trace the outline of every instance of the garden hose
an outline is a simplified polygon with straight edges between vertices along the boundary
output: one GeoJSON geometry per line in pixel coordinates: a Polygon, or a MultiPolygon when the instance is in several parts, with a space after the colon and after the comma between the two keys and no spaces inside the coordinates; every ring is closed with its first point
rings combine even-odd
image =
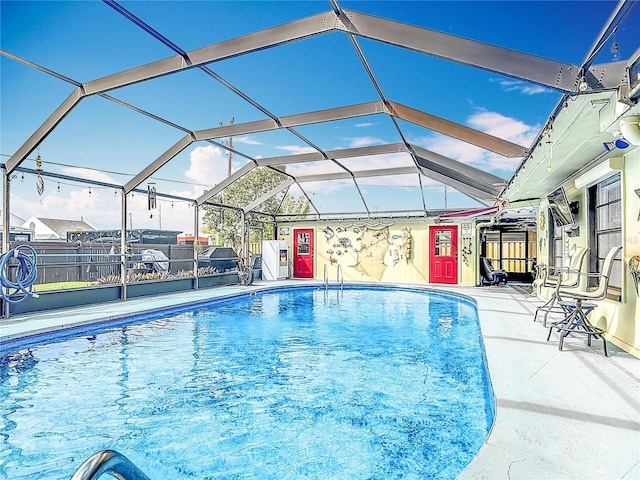
{"type": "Polygon", "coordinates": [[[0,257],[0,283],[2,287],[1,294],[3,300],[10,304],[15,304],[20,303],[30,297],[39,298],[37,294],[32,292],[33,285],[37,276],[37,253],[31,246],[25,245],[21,245],[7,252],[0,257]],[[9,261],[13,259],[19,263],[16,268],[15,281],[11,281],[8,274],[8,270],[9,261]]]}

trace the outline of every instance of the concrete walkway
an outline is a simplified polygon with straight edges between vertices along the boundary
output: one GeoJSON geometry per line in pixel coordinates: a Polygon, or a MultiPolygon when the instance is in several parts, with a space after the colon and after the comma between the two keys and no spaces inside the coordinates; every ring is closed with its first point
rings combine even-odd
{"type": "Polygon", "coordinates": [[[533,297],[523,295],[508,287],[485,287],[468,289],[448,289],[472,296],[477,300],[481,325],[497,406],[494,427],[482,450],[458,479],[640,479],[640,361],[609,343],[609,357],[603,357],[602,340],[594,339],[591,348],[587,347],[585,336],[567,337],[562,351],[558,351],[558,334],[553,332],[550,342],[545,341],[549,330],[533,320],[535,307],[543,303],[533,297]]]}
{"type": "MultiPolygon", "coordinates": [[[[566,338],[563,352],[558,350],[557,333],[552,334],[551,342],[546,341],[548,330],[533,320],[534,308],[542,302],[533,297],[524,295],[509,286],[483,287],[428,287],[450,291],[476,298],[497,407],[494,426],[486,442],[475,459],[458,478],[462,480],[471,479],[511,480],[528,479],[640,479],[640,361],[609,343],[609,357],[603,357],[601,340],[594,339],[590,349],[583,336],[566,338]]],[[[231,286],[61,311],[19,316],[0,323],[0,339],[3,343],[26,335],[121,317],[135,313],[253,291],[264,287],[309,284],[295,281],[266,282],[249,287],[231,286]]]]}

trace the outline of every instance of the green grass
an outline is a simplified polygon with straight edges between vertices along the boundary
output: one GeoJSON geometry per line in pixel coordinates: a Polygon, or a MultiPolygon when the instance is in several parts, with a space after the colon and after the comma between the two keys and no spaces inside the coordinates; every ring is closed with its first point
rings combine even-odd
{"type": "Polygon", "coordinates": [[[34,285],[33,290],[36,292],[40,292],[53,290],[64,289],[70,289],[84,287],[91,285],[92,282],[57,282],[53,283],[50,283],[34,285]]]}

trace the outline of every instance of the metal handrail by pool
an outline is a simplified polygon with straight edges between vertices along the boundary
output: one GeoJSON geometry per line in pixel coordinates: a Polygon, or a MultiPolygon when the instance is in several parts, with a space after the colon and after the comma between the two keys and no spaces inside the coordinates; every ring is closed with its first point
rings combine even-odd
{"type": "Polygon", "coordinates": [[[105,473],[109,474],[121,480],[150,480],[150,478],[146,475],[134,464],[125,456],[113,450],[103,450],[94,454],[85,461],[72,476],[71,480],[92,480],[97,479],[105,473]]]}
{"type": "Polygon", "coordinates": [[[328,287],[329,278],[328,277],[328,266],[326,263],[324,266],[324,285],[326,290],[328,287]]]}

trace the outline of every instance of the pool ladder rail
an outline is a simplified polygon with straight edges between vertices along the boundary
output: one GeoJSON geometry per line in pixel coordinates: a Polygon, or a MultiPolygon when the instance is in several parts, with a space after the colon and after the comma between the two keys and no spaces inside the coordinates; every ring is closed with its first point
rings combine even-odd
{"type": "MultiPolygon", "coordinates": [[[[341,291],[343,288],[344,280],[343,273],[341,265],[337,265],[337,271],[336,275],[337,279],[337,283],[339,284],[341,291]]],[[[328,287],[329,283],[328,264],[324,264],[324,279],[325,291],[328,287]]]]}
{"type": "Polygon", "coordinates": [[[72,476],[71,480],[92,480],[97,479],[106,473],[120,480],[150,480],[150,478],[146,475],[132,462],[128,458],[114,450],[103,450],[94,454],[85,461],[72,476]]]}

